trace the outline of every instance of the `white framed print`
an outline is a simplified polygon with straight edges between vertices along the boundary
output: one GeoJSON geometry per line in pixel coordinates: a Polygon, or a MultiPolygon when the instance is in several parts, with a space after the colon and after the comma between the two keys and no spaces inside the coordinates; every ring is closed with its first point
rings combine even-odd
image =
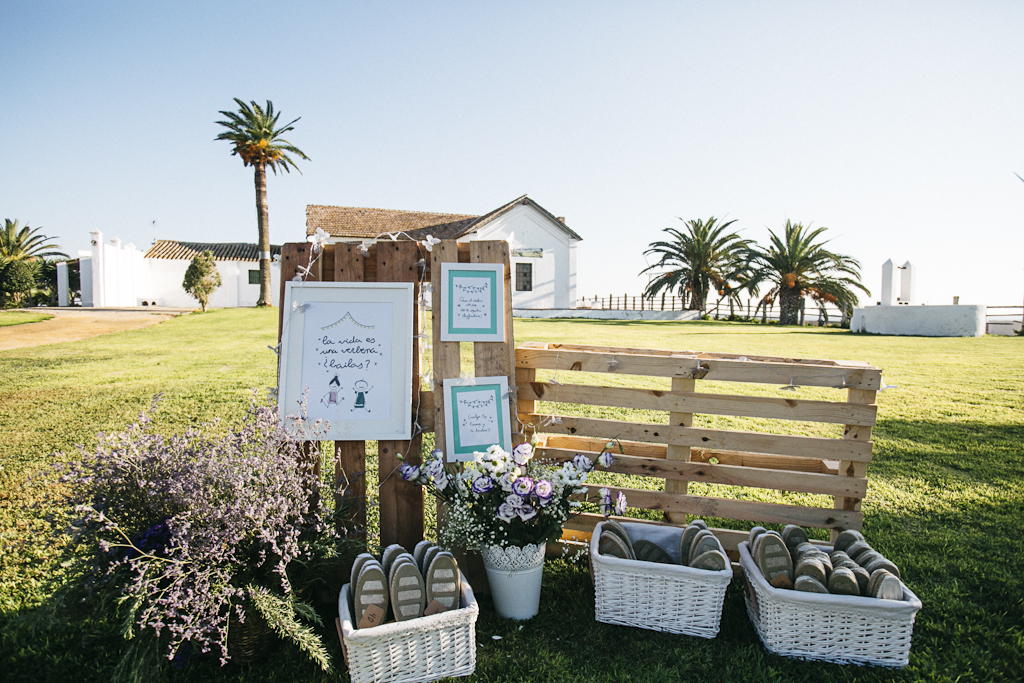
{"type": "Polygon", "coordinates": [[[282,419],[300,422],[306,438],[313,439],[311,428],[319,419],[330,423],[326,434],[315,434],[319,440],[402,440],[411,438],[412,415],[413,283],[306,282],[290,281],[286,283],[283,307],[281,358],[277,405],[282,419]],[[306,402],[304,419],[300,416],[303,398],[306,402]]]}
{"type": "Polygon", "coordinates": [[[445,379],[443,385],[445,424],[446,458],[448,462],[461,462],[473,460],[475,451],[483,451],[493,445],[498,445],[507,452],[512,451],[510,414],[508,398],[508,380],[506,376],[489,377],[445,379]]]}
{"type": "Polygon", "coordinates": [[[504,284],[504,265],[488,263],[441,263],[441,341],[504,342],[506,336],[504,303],[505,299],[504,284]]]}

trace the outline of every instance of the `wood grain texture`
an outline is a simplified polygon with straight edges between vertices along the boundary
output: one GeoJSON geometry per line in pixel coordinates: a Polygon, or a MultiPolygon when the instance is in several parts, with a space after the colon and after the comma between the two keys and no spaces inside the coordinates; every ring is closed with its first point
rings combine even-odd
{"type": "MultiPolygon", "coordinates": [[[[504,299],[503,301],[506,337],[504,342],[474,342],[474,368],[476,377],[492,377],[503,376],[507,378],[510,389],[517,385],[514,374],[515,362],[515,351],[512,312],[510,262],[508,242],[503,241],[472,241],[470,245],[470,262],[503,264],[504,299]]],[[[510,418],[515,422],[511,429],[515,440],[515,433],[519,431],[516,427],[517,400],[513,390],[508,397],[510,418]]]]}
{"type": "MultiPolygon", "coordinates": [[[[558,416],[560,423],[545,425],[542,429],[547,432],[587,435],[600,438],[640,440],[674,445],[769,454],[787,455],[867,462],[871,460],[871,443],[828,438],[682,427],[653,424],[635,424],[611,420],[558,416]]],[[[539,425],[546,420],[546,416],[535,413],[529,416],[529,423],[539,425]]]]}
{"type": "MultiPolygon", "coordinates": [[[[423,537],[423,495],[421,487],[401,479],[397,472],[401,463],[396,456],[399,452],[412,464],[420,464],[421,437],[417,436],[410,441],[378,441],[380,520],[380,538],[381,548],[396,542],[410,549],[423,537]]],[[[376,274],[378,282],[414,282],[414,300],[419,294],[419,266],[417,262],[422,258],[419,244],[414,241],[378,242],[376,254],[376,274]]],[[[413,396],[419,397],[419,355],[414,352],[412,372],[413,396]]],[[[413,330],[419,329],[419,308],[413,307],[413,330]]]]}
{"type": "MultiPolygon", "coordinates": [[[[871,426],[875,423],[877,408],[873,405],[860,405],[843,402],[818,401],[756,396],[740,396],[698,393],[682,390],[667,391],[650,389],[563,384],[559,385],[535,381],[520,389],[521,397],[535,400],[674,412],[684,415],[707,414],[853,425],[871,426]]],[[[693,386],[694,381],[673,377],[674,386],[693,386]]],[[[670,424],[677,424],[676,420],[670,418],[670,424]]]]}
{"type": "MultiPolygon", "coordinates": [[[[867,464],[844,459],[840,459],[838,464],[839,476],[844,477],[864,478],[867,474],[867,464]]],[[[872,428],[868,426],[849,424],[844,427],[844,440],[870,443],[872,428]]],[[[836,496],[834,503],[834,508],[849,511],[860,511],[865,494],[858,495],[836,496]]],[[[847,401],[852,405],[874,405],[876,398],[876,391],[849,389],[847,401]]],[[[832,534],[833,542],[838,535],[838,531],[834,530],[832,534]]]]}
{"type": "MultiPolygon", "coordinates": [[[[693,408],[688,410],[675,404],[669,415],[669,424],[674,426],[693,427],[693,408]]],[[[689,462],[691,455],[691,448],[688,446],[669,444],[666,449],[666,460],[673,462],[689,462]]],[[[696,383],[695,379],[672,378],[671,383],[672,394],[693,393],[696,389],[696,383]]],[[[665,490],[673,493],[686,494],[688,490],[687,478],[681,477],[673,477],[665,481],[665,490]]],[[[669,521],[675,523],[686,523],[686,516],[669,511],[666,515],[669,521]]]]}
{"type": "Polygon", "coordinates": [[[334,244],[334,281],[343,282],[364,282],[365,275],[364,256],[358,251],[358,245],[343,243],[334,244]]]}
{"type": "Polygon", "coordinates": [[[350,524],[355,527],[358,538],[366,540],[366,480],[365,441],[335,441],[335,490],[344,489],[341,493],[335,493],[336,510],[340,510],[347,506],[350,513],[338,521],[338,531],[341,532],[344,527],[350,524]]]}

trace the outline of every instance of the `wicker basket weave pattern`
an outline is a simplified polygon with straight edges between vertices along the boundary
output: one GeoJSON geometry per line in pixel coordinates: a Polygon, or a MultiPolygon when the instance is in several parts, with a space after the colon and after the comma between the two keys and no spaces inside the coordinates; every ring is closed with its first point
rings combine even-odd
{"type": "Polygon", "coordinates": [[[905,666],[908,662],[915,616],[922,605],[916,595],[904,586],[904,599],[900,601],[881,600],[867,597],[817,594],[775,588],[766,581],[750,555],[748,542],[739,545],[740,559],[746,582],[745,596],[748,615],[764,645],[768,650],[782,655],[841,663],[872,664],[888,666],[905,666]]]}
{"type": "Polygon", "coordinates": [[[390,623],[366,629],[355,629],[350,610],[349,584],[344,586],[339,597],[339,613],[342,641],[351,681],[355,683],[416,683],[436,680],[442,678],[471,675],[475,670],[476,658],[475,629],[479,608],[468,582],[462,576],[462,590],[459,609],[401,622],[390,623]]]}
{"type": "MultiPolygon", "coordinates": [[[[719,630],[722,607],[726,590],[733,574],[731,565],[721,571],[705,571],[683,566],[634,561],[601,555],[597,552],[603,522],[597,525],[591,539],[590,557],[595,583],[595,616],[599,622],[709,638],[715,637],[719,630]]],[[[661,544],[669,549],[674,538],[677,545],[681,528],[624,523],[632,538],[662,534],[661,544]]]]}

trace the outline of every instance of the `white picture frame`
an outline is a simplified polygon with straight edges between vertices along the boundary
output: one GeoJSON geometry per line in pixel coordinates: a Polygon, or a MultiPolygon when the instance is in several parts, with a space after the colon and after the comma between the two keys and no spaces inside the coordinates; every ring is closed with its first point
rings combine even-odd
{"type": "Polygon", "coordinates": [[[507,453],[512,451],[510,414],[508,396],[508,378],[504,376],[491,377],[443,379],[446,458],[447,462],[462,462],[474,460],[473,452],[484,451],[491,445],[500,445],[507,453]]]}
{"type": "Polygon", "coordinates": [[[502,342],[506,341],[505,316],[505,273],[503,264],[485,263],[441,263],[441,341],[502,342]]]}
{"type": "Polygon", "coordinates": [[[289,281],[285,283],[281,342],[278,399],[279,414],[289,427],[297,426],[304,439],[347,441],[378,440],[405,440],[412,437],[412,370],[414,283],[308,282],[289,281]],[[330,422],[326,432],[314,434],[314,425],[319,418],[330,422]],[[302,400],[306,396],[305,416],[301,416],[302,400]]]}

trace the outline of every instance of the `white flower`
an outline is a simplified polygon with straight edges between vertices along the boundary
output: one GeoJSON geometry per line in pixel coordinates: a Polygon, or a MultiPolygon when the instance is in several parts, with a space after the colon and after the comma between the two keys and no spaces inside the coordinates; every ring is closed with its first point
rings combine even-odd
{"type": "Polygon", "coordinates": [[[327,243],[329,238],[329,234],[321,228],[319,226],[313,235],[307,236],[307,241],[312,245],[314,253],[317,253],[322,250],[327,243]]]}
{"type": "Polygon", "coordinates": [[[374,243],[370,240],[363,240],[357,248],[357,250],[361,255],[365,256],[369,256],[369,248],[374,243]]]}
{"type": "Polygon", "coordinates": [[[499,484],[504,492],[512,492],[513,483],[517,477],[510,472],[506,472],[500,476],[499,480],[499,484]]]}
{"type": "Polygon", "coordinates": [[[438,244],[441,240],[433,237],[432,235],[428,234],[422,242],[425,249],[429,252],[431,252],[434,245],[438,244]]]}

